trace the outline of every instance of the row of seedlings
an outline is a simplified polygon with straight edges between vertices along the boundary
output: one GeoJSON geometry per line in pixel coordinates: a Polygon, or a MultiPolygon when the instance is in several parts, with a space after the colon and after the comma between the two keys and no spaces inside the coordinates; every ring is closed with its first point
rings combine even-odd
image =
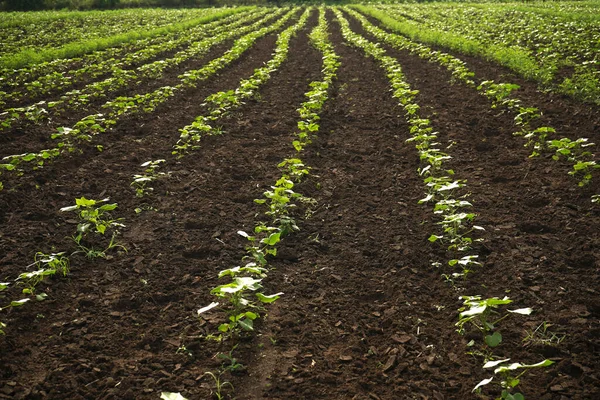
{"type": "Polygon", "coordinates": [[[239,58],[244,53],[260,38],[281,28],[293,15],[297,13],[297,9],[292,9],[276,22],[266,27],[257,30],[238,39],[228,51],[222,56],[212,60],[200,69],[185,72],[180,77],[181,83],[175,86],[162,87],[148,93],[127,97],[120,97],[105,103],[102,107],[109,111],[105,114],[96,114],[85,117],[71,127],[60,127],[51,137],[59,141],[55,147],[34,152],[7,156],[3,158],[0,164],[0,170],[16,172],[20,174],[24,173],[21,163],[29,163],[35,168],[42,167],[47,160],[55,158],[65,153],[72,153],[77,150],[81,143],[91,142],[95,135],[103,133],[123,117],[143,113],[151,113],[157,107],[185,89],[197,87],[199,83],[209,78],[239,58]]]}
{"type": "MultiPolygon", "coordinates": [[[[239,7],[241,8],[217,9],[210,10],[205,16],[157,29],[141,31],[102,39],[98,42],[79,42],[69,45],[70,49],[49,50],[47,56],[53,57],[52,61],[39,61],[26,57],[20,61],[26,61],[23,67],[4,68],[0,70],[0,76],[4,79],[1,83],[2,87],[16,89],[29,82],[39,80],[43,82],[50,82],[58,78],[57,73],[70,74],[75,80],[81,75],[96,77],[110,71],[110,66],[124,61],[123,67],[137,63],[135,58],[130,58],[130,54],[136,53],[147,48],[152,49],[156,46],[161,47],[165,42],[174,40],[179,35],[190,29],[194,30],[196,26],[206,24],[233,14],[241,13],[247,11],[251,7],[239,7]]],[[[165,51],[173,48],[164,46],[165,51]]]]}
{"type": "MultiPolygon", "coordinates": [[[[123,62],[115,63],[110,66],[110,77],[101,81],[93,82],[80,89],[73,90],[66,93],[57,100],[48,102],[42,101],[26,106],[6,109],[0,116],[0,129],[7,129],[19,121],[30,121],[36,123],[67,111],[71,111],[81,108],[94,100],[107,97],[110,93],[132,84],[137,85],[141,83],[142,79],[160,79],[167,68],[173,68],[187,60],[205,55],[211,48],[230,38],[234,32],[239,35],[249,31],[249,29],[241,30],[240,26],[246,24],[251,20],[268,13],[268,9],[257,13],[251,13],[245,16],[234,15],[222,21],[218,21],[196,32],[191,31],[177,40],[177,46],[173,45],[168,47],[177,47],[184,43],[192,43],[189,47],[178,52],[168,59],[157,60],[151,63],[141,65],[134,69],[122,69],[123,62]]],[[[150,58],[148,48],[127,56],[138,63],[150,58]]],[[[46,90],[61,89],[61,84],[50,83],[43,86],[46,90]]],[[[69,76],[64,76],[67,82],[72,82],[69,76]]],[[[152,52],[152,57],[158,53],[155,48],[152,52]]],[[[272,19],[281,12],[271,14],[272,19]]],[[[262,19],[262,23],[266,23],[268,19],[262,19]]],[[[258,24],[252,26],[256,30],[258,24]]]]}
{"type": "MultiPolygon", "coordinates": [[[[264,295],[262,281],[267,277],[269,257],[277,255],[277,244],[286,236],[299,230],[292,211],[301,203],[314,204],[314,200],[307,198],[294,190],[295,185],[301,182],[305,176],[309,175],[310,168],[303,163],[299,156],[304,148],[318,132],[319,114],[328,98],[328,93],[340,63],[328,36],[324,9],[320,7],[319,22],[309,35],[310,43],[323,54],[323,80],[311,82],[310,89],[305,95],[308,99],[297,109],[300,117],[296,139],[292,144],[297,153],[277,164],[282,174],[271,188],[263,193],[263,198],[254,201],[267,206],[264,215],[272,222],[268,225],[258,221],[252,233],[237,232],[249,241],[242,261],[245,266],[238,266],[220,271],[218,277],[229,279],[230,282],[213,288],[210,293],[216,297],[216,301],[198,310],[198,316],[202,317],[211,310],[219,308],[227,316],[226,321],[218,326],[218,333],[208,338],[221,341],[228,340],[232,341],[232,348],[225,357],[219,357],[227,362],[217,373],[209,372],[205,374],[213,378],[216,386],[215,393],[218,398],[222,396],[221,390],[226,386],[233,388],[232,384],[222,379],[223,374],[238,365],[233,356],[240,335],[254,330],[254,322],[264,311],[264,305],[275,301],[284,293],[280,292],[270,295],[264,295]]],[[[174,393],[163,393],[164,398],[182,395],[174,393]]]]}
{"type": "MultiPolygon", "coordinates": [[[[405,111],[405,116],[410,128],[411,138],[407,141],[414,142],[420,158],[424,165],[418,169],[418,174],[422,177],[427,188],[427,196],[420,203],[434,202],[433,212],[440,217],[441,234],[432,234],[428,241],[442,243],[447,246],[448,264],[455,272],[442,275],[455,286],[459,279],[466,279],[469,273],[473,272],[473,268],[482,265],[477,261],[478,255],[474,253],[473,243],[481,240],[472,238],[473,231],[484,229],[473,224],[476,214],[466,211],[473,205],[457,194],[458,189],[465,187],[466,181],[454,178],[454,171],[444,169],[444,161],[452,157],[438,148],[437,132],[433,132],[429,119],[420,118],[420,107],[415,101],[418,91],[412,90],[404,78],[400,64],[393,58],[386,55],[386,51],[376,44],[351,31],[348,22],[339,10],[335,9],[345,40],[354,46],[363,49],[366,54],[378,61],[386,73],[391,85],[393,95],[405,111]]],[[[469,345],[472,353],[483,357],[485,361],[483,368],[487,370],[493,368],[494,374],[500,377],[501,399],[524,399],[523,395],[515,391],[525,370],[551,365],[553,361],[545,360],[535,364],[509,363],[509,358],[500,359],[493,351],[502,341],[498,323],[512,314],[529,315],[533,310],[527,307],[515,310],[498,311],[499,307],[513,302],[507,296],[501,299],[496,297],[484,298],[479,295],[460,297],[464,304],[459,310],[459,320],[456,325],[459,333],[464,334],[467,329],[478,330],[481,334],[480,342],[472,341],[469,345]]],[[[480,393],[482,386],[489,384],[494,380],[494,375],[476,385],[473,390],[480,393]]],[[[434,266],[441,269],[447,269],[440,263],[435,261],[434,266]]]]}
{"type": "MultiPolygon", "coordinates": [[[[427,46],[413,41],[403,36],[389,33],[373,25],[362,15],[351,9],[345,9],[348,13],[360,21],[364,29],[378,39],[395,47],[400,50],[406,50],[420,57],[439,64],[447,68],[452,74],[453,79],[457,80],[478,91],[492,102],[492,108],[503,108],[515,114],[514,123],[519,130],[513,134],[526,139],[525,146],[532,148],[531,157],[537,157],[546,151],[552,152],[554,161],[565,159],[573,165],[568,175],[576,177],[580,188],[589,184],[593,176],[593,171],[600,167],[595,160],[595,155],[588,149],[595,144],[590,143],[587,138],[579,138],[575,140],[564,138],[548,140],[549,135],[556,134],[556,129],[550,126],[540,126],[534,127],[541,116],[541,111],[537,108],[526,105],[519,99],[510,94],[520,86],[509,83],[496,83],[492,80],[486,80],[477,85],[473,79],[475,74],[467,68],[463,61],[449,54],[439,51],[435,51],[427,46]]],[[[361,11],[379,19],[387,27],[393,30],[396,25],[395,21],[381,12],[362,6],[354,6],[361,11]]],[[[600,195],[596,195],[591,198],[595,202],[600,201],[600,195]]]]}

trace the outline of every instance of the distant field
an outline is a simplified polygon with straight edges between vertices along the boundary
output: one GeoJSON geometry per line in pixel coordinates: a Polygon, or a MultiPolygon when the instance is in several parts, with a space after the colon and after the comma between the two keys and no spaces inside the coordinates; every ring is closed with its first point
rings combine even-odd
{"type": "Polygon", "coordinates": [[[596,144],[600,135],[600,1],[581,2],[384,4],[331,7],[252,7],[174,10],[2,13],[0,27],[0,399],[154,399],[163,398],[312,399],[599,399],[599,344],[600,186],[596,144]]]}

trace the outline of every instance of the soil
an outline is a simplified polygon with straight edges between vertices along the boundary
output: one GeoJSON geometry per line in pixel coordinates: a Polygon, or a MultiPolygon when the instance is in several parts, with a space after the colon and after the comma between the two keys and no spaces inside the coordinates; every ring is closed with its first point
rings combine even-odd
{"type": "MultiPolygon", "coordinates": [[[[420,165],[402,110],[391,96],[384,71],[373,61],[345,43],[330,11],[330,35],[342,63],[322,114],[319,135],[300,155],[312,171],[297,191],[316,200],[316,207],[296,213],[301,230],[285,238],[271,262],[264,293],[285,292],[256,324],[256,333],[241,338],[232,354],[244,368],[224,375],[223,395],[240,399],[471,399],[474,385],[493,374],[482,369],[483,358],[466,353],[474,332],[459,336],[455,326],[461,295],[510,296],[515,308],[533,307],[531,316],[513,316],[500,323],[504,341],[494,352],[515,362],[556,361],[551,367],[527,372],[519,388],[530,399],[592,399],[600,397],[600,339],[598,298],[600,255],[600,209],[589,201],[592,194],[600,192],[597,178],[583,189],[567,174],[569,166],[545,156],[531,160],[521,138],[512,136],[514,116],[494,110],[478,92],[460,84],[450,84],[448,71],[405,52],[389,51],[399,61],[410,85],[419,91],[417,101],[439,135],[440,144],[453,158],[447,163],[468,186],[464,190],[484,231],[477,249],[482,266],[454,287],[441,277],[450,270],[432,267],[431,262],[449,259],[442,246],[426,241],[439,227],[431,206],[418,204],[426,189],[416,170],[420,165]],[[563,340],[556,346],[523,339],[545,321],[563,340]]],[[[216,279],[219,271],[240,264],[246,242],[236,231],[250,229],[262,218],[264,207],[253,202],[281,176],[276,164],[291,154],[299,108],[312,81],[321,79],[321,54],[310,46],[307,35],[317,22],[316,12],[290,44],[289,58],[255,97],[219,123],[224,134],[203,138],[200,148],[179,159],[170,154],[182,128],[204,112],[203,100],[213,92],[232,89],[270,58],[275,44],[274,34],[257,41],[252,49],[208,82],[169,101],[149,115],[127,118],[82,151],[20,176],[3,173],[4,190],[0,194],[0,281],[10,282],[32,262],[36,252],[74,251],[75,215],[58,211],[82,196],[95,199],[108,197],[119,206],[112,214],[126,224],[118,240],[128,251],[110,251],[108,259],[87,259],[81,254],[72,255],[69,275],[45,280],[37,289],[49,298],[0,312],[0,320],[8,325],[0,341],[0,399],[158,399],[161,391],[178,392],[190,399],[210,399],[216,384],[205,372],[216,372],[233,345],[204,339],[223,321],[218,312],[198,320],[196,311],[214,300],[209,290],[224,281],[216,279]],[[169,175],[155,182],[152,195],[138,199],[130,185],[133,174],[142,172],[141,162],[163,158],[169,175]]],[[[533,83],[518,81],[525,100],[539,107],[560,135],[598,137],[600,108],[537,92],[533,83]]],[[[506,75],[506,71],[485,61],[465,59],[482,80],[506,75]]],[[[41,131],[35,134],[8,133],[24,147],[37,148],[45,139],[41,131]]],[[[20,295],[17,288],[2,293],[1,304],[20,295]]],[[[365,35],[355,20],[351,28],[365,35]]]]}

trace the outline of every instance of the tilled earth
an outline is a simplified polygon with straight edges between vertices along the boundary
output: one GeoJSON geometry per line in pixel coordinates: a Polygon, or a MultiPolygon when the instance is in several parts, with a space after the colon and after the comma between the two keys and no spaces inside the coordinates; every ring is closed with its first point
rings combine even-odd
{"type": "MultiPolygon", "coordinates": [[[[533,307],[531,316],[514,316],[501,323],[504,339],[496,354],[520,362],[556,361],[553,366],[524,375],[520,390],[530,399],[592,399],[600,397],[598,270],[600,257],[599,208],[590,202],[591,195],[600,192],[597,181],[582,189],[568,174],[569,166],[546,157],[531,159],[522,139],[513,136],[513,115],[491,109],[487,99],[462,84],[452,84],[448,71],[410,54],[387,49],[398,59],[411,86],[419,91],[417,101],[452,158],[447,165],[463,180],[485,241],[477,247],[483,265],[454,288],[431,263],[448,258],[443,248],[426,240],[440,230],[430,205],[419,205],[426,189],[416,170],[420,166],[401,108],[391,96],[384,70],[344,41],[332,12],[328,12],[330,37],[342,59],[335,85],[322,113],[319,136],[302,152],[302,160],[312,168],[311,176],[296,189],[317,201],[310,213],[298,212],[300,231],[283,239],[265,284],[267,293],[285,292],[257,324],[256,334],[242,339],[233,354],[244,369],[221,377],[233,384],[222,392],[238,399],[476,399],[471,388],[492,373],[482,370],[483,358],[467,354],[470,335],[459,336],[455,326],[461,295],[510,296],[516,308],[533,307]],[[556,347],[522,339],[545,320],[564,339],[556,347]]],[[[173,99],[145,117],[126,118],[78,155],[72,155],[20,177],[2,175],[5,188],[0,194],[0,280],[14,279],[39,251],[73,250],[74,217],[58,211],[82,196],[119,203],[114,215],[125,219],[120,241],[128,252],[113,252],[108,259],[89,260],[81,255],[72,256],[70,274],[45,281],[38,288],[50,298],[1,313],[8,334],[0,338],[0,399],[158,399],[161,391],[180,392],[189,399],[210,399],[215,384],[204,372],[217,371],[222,361],[215,355],[231,351],[231,344],[204,340],[221,321],[219,314],[199,321],[194,312],[213,301],[208,291],[218,284],[217,272],[240,263],[246,241],[235,232],[252,228],[265,209],[252,202],[280,176],[276,164],[291,155],[299,108],[312,81],[321,80],[321,54],[310,46],[307,36],[318,20],[314,11],[305,28],[292,40],[289,58],[254,98],[221,122],[223,135],[204,138],[199,149],[179,160],[170,154],[182,128],[204,112],[203,100],[213,92],[232,89],[270,58],[277,36],[261,38],[250,51],[210,81],[173,99]],[[137,199],[129,183],[143,161],[164,158],[169,176],[155,182],[152,196],[137,199]]],[[[544,123],[556,127],[559,135],[599,141],[600,109],[537,91],[533,85],[490,63],[463,57],[478,79],[521,84],[517,96],[544,111],[544,123]]],[[[26,147],[37,148],[46,142],[51,128],[20,126],[5,134],[26,147]]],[[[218,56],[227,47],[221,46],[197,64],[218,56]]],[[[351,28],[369,38],[354,20],[351,28]]]]}

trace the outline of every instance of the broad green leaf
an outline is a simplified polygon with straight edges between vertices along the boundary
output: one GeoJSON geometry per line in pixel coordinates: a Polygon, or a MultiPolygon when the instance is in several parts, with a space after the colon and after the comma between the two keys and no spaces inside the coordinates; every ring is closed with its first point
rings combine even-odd
{"type": "Polygon", "coordinates": [[[207,306],[202,308],[197,311],[198,315],[199,315],[214,308],[218,306],[220,304],[217,302],[212,302],[211,304],[207,306]]]}
{"type": "Polygon", "coordinates": [[[106,211],[111,211],[117,208],[117,204],[115,203],[111,204],[106,204],[100,207],[99,210],[106,211]]]}
{"type": "Polygon", "coordinates": [[[510,360],[510,358],[506,359],[499,360],[491,361],[486,362],[483,366],[484,369],[496,367],[497,365],[501,364],[510,360]]]}
{"type": "Polygon", "coordinates": [[[94,200],[86,199],[85,197],[81,197],[81,198],[76,199],[76,205],[79,206],[85,207],[92,206],[96,204],[96,201],[94,200]]]}
{"type": "Polygon", "coordinates": [[[254,320],[258,318],[260,316],[254,312],[248,311],[244,313],[244,315],[245,317],[251,320],[254,320]]]}
{"type": "Polygon", "coordinates": [[[460,318],[476,315],[482,314],[487,308],[487,306],[483,305],[484,306],[473,307],[468,310],[461,313],[460,314],[460,318]]]}
{"type": "Polygon", "coordinates": [[[247,331],[253,331],[253,320],[249,319],[241,319],[243,320],[239,320],[238,323],[242,329],[246,330],[247,331]]]}
{"type": "Polygon", "coordinates": [[[485,379],[480,382],[473,388],[472,392],[474,392],[478,390],[479,388],[488,384],[493,380],[493,377],[488,378],[490,379],[485,379]]]}
{"type": "Polygon", "coordinates": [[[283,292],[281,292],[271,295],[265,295],[261,293],[256,293],[256,295],[261,302],[264,303],[271,303],[277,300],[280,296],[284,294],[283,292]]]}
{"type": "Polygon", "coordinates": [[[432,234],[428,239],[428,241],[433,243],[434,242],[438,240],[443,238],[443,236],[439,236],[439,235],[432,234]]]}
{"type": "Polygon", "coordinates": [[[531,308],[521,308],[523,309],[511,310],[507,310],[508,312],[517,314],[526,315],[530,315],[533,311],[533,309],[531,308]]]}
{"type": "Polygon", "coordinates": [[[491,335],[489,335],[485,336],[485,341],[488,346],[492,347],[496,347],[501,343],[502,339],[502,335],[498,332],[495,332],[491,335]]]}
{"type": "Polygon", "coordinates": [[[19,307],[21,306],[30,300],[29,298],[24,298],[26,299],[23,299],[15,301],[11,301],[10,306],[13,307],[19,307]]]}
{"type": "Polygon", "coordinates": [[[10,283],[6,283],[0,282],[0,291],[6,290],[9,287],[10,283]]]}
{"type": "Polygon", "coordinates": [[[49,296],[45,293],[41,293],[36,295],[36,300],[39,301],[43,301],[47,299],[48,297],[49,296]]]}
{"type": "Polygon", "coordinates": [[[261,243],[263,243],[270,246],[273,246],[279,242],[280,240],[281,233],[279,232],[277,232],[272,234],[268,237],[261,240],[261,243]]]}

